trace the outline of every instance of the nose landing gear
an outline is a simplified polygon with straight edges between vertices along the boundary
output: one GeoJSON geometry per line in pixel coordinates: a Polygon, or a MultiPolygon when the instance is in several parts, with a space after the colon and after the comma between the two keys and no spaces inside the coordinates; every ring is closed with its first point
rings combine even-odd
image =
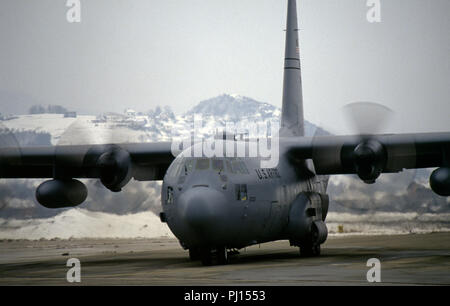
{"type": "Polygon", "coordinates": [[[223,265],[228,264],[228,251],[226,247],[219,247],[214,249],[211,248],[189,249],[189,253],[190,259],[194,261],[196,260],[200,260],[204,266],[209,266],[214,264],[223,265]]]}
{"type": "Polygon", "coordinates": [[[189,257],[191,261],[195,261],[200,260],[200,250],[196,248],[190,248],[189,251],[189,257]]]}
{"type": "Polygon", "coordinates": [[[302,245],[299,247],[300,251],[300,256],[303,257],[315,257],[320,255],[321,251],[321,249],[320,244],[308,244],[306,245],[302,245]]]}

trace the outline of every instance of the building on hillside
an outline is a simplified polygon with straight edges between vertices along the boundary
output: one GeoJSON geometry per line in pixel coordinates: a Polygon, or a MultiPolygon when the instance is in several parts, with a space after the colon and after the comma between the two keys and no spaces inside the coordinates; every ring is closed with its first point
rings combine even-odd
{"type": "Polygon", "coordinates": [[[131,117],[135,117],[136,115],[136,111],[132,109],[129,108],[125,110],[125,115],[131,117]]]}

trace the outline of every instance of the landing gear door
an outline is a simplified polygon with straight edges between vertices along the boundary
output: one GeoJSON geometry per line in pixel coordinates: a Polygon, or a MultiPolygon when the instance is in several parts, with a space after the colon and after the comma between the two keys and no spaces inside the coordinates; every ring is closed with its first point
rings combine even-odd
{"type": "Polygon", "coordinates": [[[270,212],[266,222],[265,223],[264,236],[267,237],[271,237],[275,236],[280,232],[282,224],[282,217],[281,219],[282,214],[281,205],[279,201],[270,201],[270,212]]]}

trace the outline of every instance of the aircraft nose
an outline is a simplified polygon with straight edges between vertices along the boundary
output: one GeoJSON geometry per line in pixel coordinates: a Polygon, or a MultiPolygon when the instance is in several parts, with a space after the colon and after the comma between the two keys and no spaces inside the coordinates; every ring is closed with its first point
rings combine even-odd
{"type": "Polygon", "coordinates": [[[207,234],[219,234],[218,232],[222,231],[226,223],[227,214],[226,199],[224,195],[218,191],[207,187],[196,187],[185,191],[178,198],[180,212],[187,225],[198,233],[207,234]]]}

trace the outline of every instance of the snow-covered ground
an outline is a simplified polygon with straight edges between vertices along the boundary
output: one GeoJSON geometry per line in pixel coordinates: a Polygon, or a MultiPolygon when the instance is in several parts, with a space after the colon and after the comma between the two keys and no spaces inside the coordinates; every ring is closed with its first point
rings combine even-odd
{"type": "Polygon", "coordinates": [[[355,234],[374,235],[382,235],[404,234],[417,233],[446,232],[450,231],[450,214],[446,213],[436,214],[432,214],[428,213],[422,214],[412,212],[410,213],[388,212],[380,212],[364,214],[358,214],[330,212],[327,217],[326,223],[330,234],[343,235],[355,234]],[[340,234],[339,226],[344,231],[340,234]]]}
{"type": "Polygon", "coordinates": [[[51,136],[51,145],[94,144],[109,143],[142,142],[146,140],[148,133],[144,130],[131,129],[126,126],[119,126],[108,122],[98,123],[95,116],[79,116],[76,118],[66,118],[60,114],[41,114],[37,115],[24,115],[18,116],[14,119],[3,121],[2,124],[14,132],[21,131],[33,131],[37,133],[49,133],[51,136]]]}
{"type": "Polygon", "coordinates": [[[24,220],[10,219],[4,219],[0,218],[0,239],[26,239],[33,240],[58,238],[62,239],[77,238],[144,238],[167,237],[173,237],[173,236],[166,224],[161,222],[157,216],[151,212],[143,212],[121,216],[114,214],[99,212],[94,212],[83,209],[75,208],[66,211],[56,216],[50,218],[28,219],[24,220]]]}
{"type": "MultiPolygon", "coordinates": [[[[0,239],[26,239],[33,240],[58,238],[62,239],[77,238],[141,238],[174,237],[167,225],[161,222],[153,212],[142,212],[133,214],[123,215],[89,211],[85,209],[75,208],[63,212],[57,216],[46,218],[18,220],[18,219],[0,219],[0,239]]],[[[383,212],[362,215],[330,212],[326,222],[332,236],[356,235],[386,235],[450,231],[450,214],[387,213],[383,212]],[[339,226],[343,229],[343,233],[339,233],[339,226]]]]}

